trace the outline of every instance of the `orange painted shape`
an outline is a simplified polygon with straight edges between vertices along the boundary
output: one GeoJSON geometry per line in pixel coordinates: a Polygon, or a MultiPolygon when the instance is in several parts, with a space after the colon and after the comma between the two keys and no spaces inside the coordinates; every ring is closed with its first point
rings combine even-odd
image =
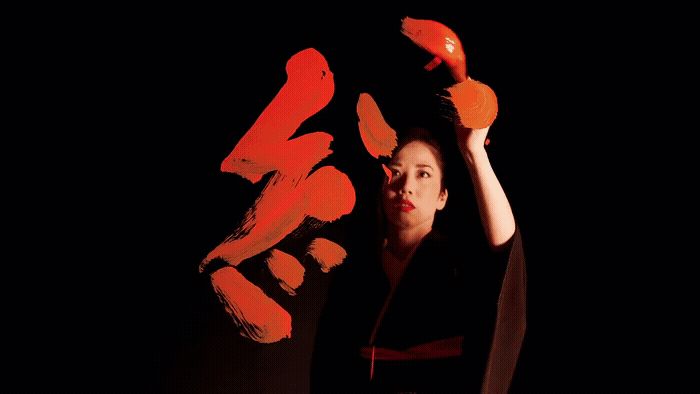
{"type": "Polygon", "coordinates": [[[347,257],[347,253],[343,247],[332,241],[322,238],[316,238],[308,245],[306,253],[317,261],[321,268],[322,272],[326,273],[330,272],[330,270],[343,263],[344,259],[347,257]]]}
{"type": "MultiPolygon", "coordinates": [[[[465,78],[467,77],[466,61],[466,57],[460,40],[456,33],[443,24],[432,20],[424,20],[405,17],[402,21],[401,32],[417,45],[431,54],[445,62],[454,72],[465,78]]],[[[431,71],[441,63],[434,59],[425,66],[426,70],[431,71]]]]}
{"type": "Polygon", "coordinates": [[[382,164],[382,168],[384,172],[387,177],[387,183],[390,183],[393,177],[392,171],[384,164],[382,164]]]}
{"type": "Polygon", "coordinates": [[[471,128],[485,128],[491,125],[494,121],[498,112],[498,102],[495,92],[487,85],[477,81],[471,79],[455,84],[447,89],[449,95],[448,99],[452,102],[456,110],[460,122],[464,127],[471,128]]]}
{"type": "Polygon", "coordinates": [[[427,71],[431,71],[437,67],[442,63],[442,59],[440,57],[436,56],[431,60],[431,61],[424,66],[425,70],[427,71]]]}
{"type": "Polygon", "coordinates": [[[397,135],[394,129],[391,128],[385,120],[377,104],[370,94],[365,93],[361,93],[358,100],[356,108],[359,120],[358,125],[361,138],[366,149],[375,158],[379,158],[379,156],[391,156],[393,150],[397,145],[397,135]]]}
{"type": "Polygon", "coordinates": [[[240,329],[240,334],[257,342],[264,343],[270,343],[277,342],[285,338],[290,338],[292,333],[291,320],[289,313],[267,295],[259,288],[246,279],[236,268],[230,266],[221,268],[212,274],[210,278],[214,290],[227,311],[240,329]]]}
{"type": "Polygon", "coordinates": [[[276,249],[272,249],[270,256],[266,259],[266,263],[272,274],[278,280],[281,287],[288,293],[293,296],[296,295],[296,289],[302,284],[304,277],[305,269],[295,257],[291,255],[276,249]]]}

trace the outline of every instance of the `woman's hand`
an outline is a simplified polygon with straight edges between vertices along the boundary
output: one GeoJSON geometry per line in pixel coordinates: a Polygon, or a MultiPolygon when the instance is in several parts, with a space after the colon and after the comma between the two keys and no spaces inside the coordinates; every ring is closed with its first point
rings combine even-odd
{"type": "Polygon", "coordinates": [[[468,128],[461,125],[459,121],[455,121],[455,130],[457,142],[460,151],[467,162],[467,164],[471,164],[475,155],[485,153],[485,146],[487,143],[487,135],[491,126],[483,128],[468,128]]]}

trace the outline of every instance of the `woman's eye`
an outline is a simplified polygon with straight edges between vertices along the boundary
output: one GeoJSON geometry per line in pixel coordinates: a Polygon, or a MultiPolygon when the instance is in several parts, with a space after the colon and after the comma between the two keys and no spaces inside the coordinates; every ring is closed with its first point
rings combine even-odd
{"type": "Polygon", "coordinates": [[[423,171],[422,170],[419,174],[420,177],[423,178],[428,178],[432,175],[430,173],[423,171]]]}
{"type": "Polygon", "coordinates": [[[401,173],[397,170],[393,170],[392,172],[392,176],[395,177],[399,176],[400,174],[401,173]]]}

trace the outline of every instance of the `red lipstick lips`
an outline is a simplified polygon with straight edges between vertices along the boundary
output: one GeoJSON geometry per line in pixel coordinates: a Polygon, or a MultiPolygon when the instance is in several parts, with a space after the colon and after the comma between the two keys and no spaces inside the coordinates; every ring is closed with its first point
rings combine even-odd
{"type": "Polygon", "coordinates": [[[400,200],[400,202],[396,204],[402,212],[409,212],[416,208],[415,207],[409,200],[403,199],[404,200],[400,200]]]}

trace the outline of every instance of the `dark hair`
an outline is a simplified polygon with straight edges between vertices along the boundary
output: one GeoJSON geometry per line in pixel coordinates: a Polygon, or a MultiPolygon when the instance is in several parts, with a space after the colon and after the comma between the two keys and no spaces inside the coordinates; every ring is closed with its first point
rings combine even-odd
{"type": "Polygon", "coordinates": [[[446,167],[445,156],[443,152],[442,146],[439,141],[435,138],[430,130],[420,127],[414,127],[408,129],[399,139],[397,146],[393,151],[393,156],[408,144],[415,141],[423,142],[430,147],[436,159],[436,161],[441,171],[441,191],[446,190],[446,174],[447,176],[446,167]]]}

